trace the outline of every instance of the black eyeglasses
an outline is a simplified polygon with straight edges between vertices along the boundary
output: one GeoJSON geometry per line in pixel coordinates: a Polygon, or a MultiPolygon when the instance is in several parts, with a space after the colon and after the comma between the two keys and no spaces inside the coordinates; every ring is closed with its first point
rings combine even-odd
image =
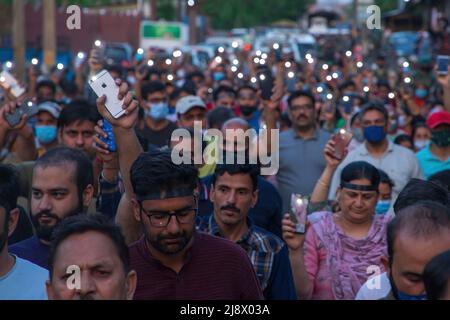
{"type": "Polygon", "coordinates": [[[168,212],[164,211],[147,211],[142,207],[142,203],[140,203],[140,211],[146,215],[149,219],[152,226],[161,228],[167,226],[174,215],[179,224],[188,224],[192,223],[195,219],[198,210],[197,206],[197,202],[195,198],[195,208],[187,208],[168,212]]]}

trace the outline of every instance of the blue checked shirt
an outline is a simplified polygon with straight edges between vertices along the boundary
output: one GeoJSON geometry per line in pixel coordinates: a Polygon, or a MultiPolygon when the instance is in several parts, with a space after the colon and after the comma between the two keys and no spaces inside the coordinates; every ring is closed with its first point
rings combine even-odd
{"type": "MultiPolygon", "coordinates": [[[[293,300],[297,299],[287,247],[282,240],[273,234],[265,230],[254,225],[248,217],[247,219],[248,231],[244,235],[237,243],[246,251],[251,261],[261,285],[265,298],[269,300],[293,300]]],[[[223,238],[213,214],[198,221],[198,230],[223,238]]]]}

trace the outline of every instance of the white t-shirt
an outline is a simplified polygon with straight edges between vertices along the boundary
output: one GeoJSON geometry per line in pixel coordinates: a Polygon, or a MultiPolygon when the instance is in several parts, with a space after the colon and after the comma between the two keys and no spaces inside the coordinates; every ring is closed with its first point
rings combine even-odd
{"type": "Polygon", "coordinates": [[[15,258],[15,264],[9,272],[0,278],[0,300],[47,300],[47,296],[45,282],[49,277],[48,271],[29,261],[25,260],[13,255],[15,258]]]}
{"type": "Polygon", "coordinates": [[[359,290],[354,300],[378,300],[386,297],[389,293],[391,289],[391,286],[386,272],[384,272],[367,280],[364,284],[359,290]]]}

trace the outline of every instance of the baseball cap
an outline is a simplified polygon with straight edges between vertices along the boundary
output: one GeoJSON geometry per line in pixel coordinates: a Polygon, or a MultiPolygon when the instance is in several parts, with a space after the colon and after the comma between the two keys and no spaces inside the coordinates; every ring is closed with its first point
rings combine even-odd
{"type": "Polygon", "coordinates": [[[191,109],[195,107],[206,109],[206,105],[200,97],[190,95],[192,96],[187,96],[182,98],[177,102],[176,107],[176,113],[183,114],[187,112],[191,109]]]}
{"type": "Polygon", "coordinates": [[[426,122],[426,125],[431,129],[433,129],[439,125],[443,124],[447,124],[450,125],[450,113],[446,111],[437,111],[439,112],[435,112],[429,116],[426,122]]]}
{"type": "Polygon", "coordinates": [[[61,109],[59,105],[54,102],[48,101],[40,103],[37,107],[38,108],[38,112],[43,111],[49,112],[54,118],[58,119],[60,115],[61,111],[61,109]]]}

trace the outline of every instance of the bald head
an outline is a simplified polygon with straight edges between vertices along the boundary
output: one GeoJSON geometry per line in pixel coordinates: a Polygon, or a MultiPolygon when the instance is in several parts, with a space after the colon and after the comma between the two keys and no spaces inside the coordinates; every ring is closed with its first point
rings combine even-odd
{"type": "Polygon", "coordinates": [[[249,129],[250,127],[247,121],[243,119],[236,117],[231,119],[230,119],[225,122],[222,127],[222,132],[225,133],[225,130],[230,129],[241,129],[245,131],[249,129]]]}

